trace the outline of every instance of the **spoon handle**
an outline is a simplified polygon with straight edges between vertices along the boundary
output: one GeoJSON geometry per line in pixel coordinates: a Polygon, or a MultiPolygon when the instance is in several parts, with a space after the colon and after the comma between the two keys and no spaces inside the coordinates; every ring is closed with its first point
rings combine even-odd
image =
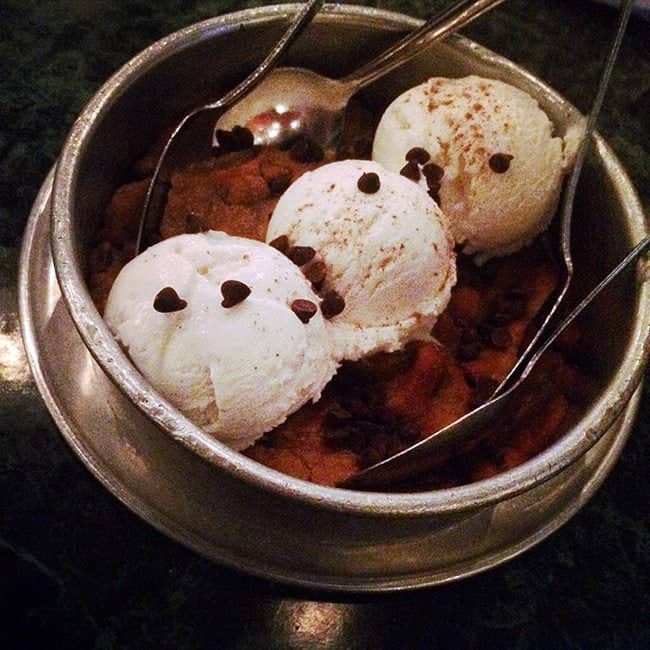
{"type": "Polygon", "coordinates": [[[528,376],[539,359],[543,354],[555,341],[559,336],[600,293],[627,267],[650,247],[650,236],[647,236],[632,249],[590,292],[558,325],[533,354],[519,377],[513,387],[504,394],[510,393],[514,388],[522,383],[524,379],[528,376]]]}
{"type": "Polygon", "coordinates": [[[505,0],[461,0],[447,9],[435,14],[420,27],[389,48],[372,61],[339,81],[357,90],[364,87],[416,55],[425,46],[444,37],[468,24],[476,18],[505,0]]]}
{"type": "Polygon", "coordinates": [[[227,108],[241,99],[262,81],[272,70],[283,55],[311,21],[323,4],[325,0],[307,0],[301,9],[295,16],[287,30],[261,63],[238,85],[218,100],[203,107],[205,109],[227,108]]]}

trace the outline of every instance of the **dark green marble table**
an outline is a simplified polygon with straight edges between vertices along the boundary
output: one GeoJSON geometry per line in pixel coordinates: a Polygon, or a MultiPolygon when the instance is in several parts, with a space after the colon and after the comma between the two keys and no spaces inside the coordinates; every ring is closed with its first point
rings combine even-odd
{"type": "MultiPolygon", "coordinates": [[[[493,571],[452,585],[409,593],[371,597],[339,596],[293,589],[242,575],[211,563],[161,535],[117,502],[91,475],[67,447],[41,403],[26,366],[17,325],[15,288],[18,248],[30,206],[75,116],[104,80],[137,51],[167,33],[200,19],[259,3],[241,0],[133,0],[125,3],[106,0],[0,0],[0,404],[0,612],[2,616],[0,647],[21,648],[508,648],[649,648],[650,640],[650,393],[646,387],[633,434],[616,468],[590,503],[556,534],[522,556],[493,571]]],[[[560,90],[582,109],[587,108],[615,15],[613,9],[581,0],[511,0],[467,30],[467,35],[522,64],[560,90]]],[[[631,21],[600,127],[629,171],[647,209],[650,205],[650,23],[637,16],[631,21]]],[[[370,4],[423,17],[432,3],[422,0],[389,0],[370,4]]]]}

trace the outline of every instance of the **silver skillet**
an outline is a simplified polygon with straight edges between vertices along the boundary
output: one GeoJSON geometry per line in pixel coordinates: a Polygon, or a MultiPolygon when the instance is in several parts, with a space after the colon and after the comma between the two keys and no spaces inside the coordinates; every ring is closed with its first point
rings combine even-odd
{"type": "MultiPolygon", "coordinates": [[[[637,402],[632,398],[648,354],[650,322],[650,284],[622,282],[591,309],[589,330],[602,383],[601,393],[574,428],[553,447],[522,466],[487,481],[448,490],[409,494],[370,494],[320,487],[284,476],[231,451],[202,433],[156,394],[136,372],[110,336],[90,300],[83,281],[84,247],[111,192],[123,180],[126,169],[144,150],[171,115],[218,93],[256,64],[255,53],[277,39],[291,5],[250,10],[201,23],[165,38],[131,61],[98,92],[74,126],[61,155],[52,196],[52,229],[48,234],[46,185],[35,208],[25,240],[20,277],[21,318],[30,361],[47,404],[70,445],[110,490],[152,524],[209,557],[250,572],[298,584],[346,590],[375,591],[416,587],[461,578],[499,563],[544,538],[573,514],[601,483],[625,440],[637,402]],[[213,71],[218,85],[208,88],[198,63],[207,59],[221,62],[213,71]],[[54,278],[48,254],[49,234],[58,279],[54,278]]],[[[590,237],[576,237],[576,264],[584,264],[584,278],[598,277],[644,234],[643,214],[633,188],[610,149],[599,138],[577,206],[576,228],[590,237]],[[607,218],[588,221],[596,213],[607,218]]],[[[294,50],[292,62],[333,73],[331,66],[355,67],[360,57],[369,57],[418,21],[399,15],[356,6],[329,6],[294,50]]],[[[431,74],[459,75],[475,73],[507,80],[536,96],[561,133],[578,118],[574,109],[559,96],[523,70],[464,39],[454,37],[373,88],[370,100],[379,104],[431,74]]]]}

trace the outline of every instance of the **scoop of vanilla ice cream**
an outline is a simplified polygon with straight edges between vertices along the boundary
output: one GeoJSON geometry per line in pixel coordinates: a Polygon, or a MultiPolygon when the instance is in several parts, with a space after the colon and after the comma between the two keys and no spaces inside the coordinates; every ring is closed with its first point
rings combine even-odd
{"type": "Polygon", "coordinates": [[[307,323],[301,321],[291,307],[295,299],[309,300],[318,306],[319,300],[298,268],[279,252],[263,243],[212,231],[174,237],[152,246],[125,266],[112,286],[105,313],[106,322],[138,368],[157,390],[191,420],[236,450],[244,449],[264,433],[284,421],[288,415],[310,400],[317,400],[338,365],[331,353],[323,318],[318,310],[307,323]],[[237,280],[250,288],[250,295],[230,308],[222,306],[221,284],[228,280],[237,280]],[[180,310],[161,313],[154,308],[156,297],[165,287],[171,287],[186,306],[180,310]]]}
{"type": "MultiPolygon", "coordinates": [[[[381,118],[374,141],[372,158],[394,172],[402,170],[407,162],[406,155],[415,147],[423,148],[430,156],[430,161],[442,168],[444,174],[431,193],[450,220],[454,237],[467,254],[477,253],[477,260],[516,252],[547,227],[557,207],[563,174],[572,161],[576,147],[564,148],[563,138],[553,136],[553,125],[534,99],[521,90],[500,81],[470,76],[458,79],[433,78],[405,92],[392,102],[381,118]]],[[[419,182],[426,189],[428,181],[422,173],[419,182]]]]}
{"type": "Polygon", "coordinates": [[[453,242],[445,216],[420,186],[372,161],[347,160],[326,165],[303,175],[291,185],[279,200],[268,226],[267,242],[286,234],[291,245],[311,247],[316,251],[316,259],[325,262],[326,275],[319,292],[327,299],[328,292],[334,291],[344,298],[344,310],[329,320],[335,351],[340,358],[355,360],[370,352],[398,350],[410,339],[428,336],[433,323],[447,305],[456,276],[453,242]],[[374,174],[379,187],[373,191],[374,174]]]}

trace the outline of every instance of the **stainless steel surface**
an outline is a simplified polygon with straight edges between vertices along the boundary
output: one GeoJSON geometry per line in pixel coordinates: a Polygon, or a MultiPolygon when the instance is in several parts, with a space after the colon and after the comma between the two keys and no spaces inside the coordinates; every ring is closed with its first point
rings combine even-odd
{"type": "Polygon", "coordinates": [[[138,409],[113,384],[93,358],[73,325],[57,284],[50,252],[48,213],[52,177],[50,173],[35,203],[24,238],[19,281],[20,314],[25,347],[38,389],[67,442],[98,479],[126,505],[156,528],[205,556],[248,572],[298,585],[349,591],[391,591],[443,583],[479,572],[503,562],[542,540],[565,522],[593,495],[617,460],[631,428],[640,395],[639,390],[625,406],[621,416],[596,445],[578,460],[552,479],[516,497],[465,512],[407,516],[348,514],[282,497],[216,470],[182,445],[177,444],[138,409]]]}
{"type": "Polygon", "coordinates": [[[550,335],[546,337],[530,358],[521,374],[509,388],[462,417],[401,452],[365,469],[341,483],[341,487],[353,489],[377,489],[381,487],[388,489],[397,483],[421,474],[428,458],[443,448],[476,436],[480,430],[496,418],[517,397],[517,393],[540,359],[568,326],[633,262],[650,247],[650,237],[646,237],[616,265],[568,315],[564,317],[550,335]]]}
{"type": "Polygon", "coordinates": [[[575,163],[567,180],[559,208],[559,246],[564,267],[561,284],[543,321],[511,370],[501,382],[487,401],[455,421],[398,453],[365,469],[342,483],[341,487],[364,489],[388,488],[397,481],[403,481],[421,472],[427,457],[431,457],[435,452],[478,435],[479,431],[500,414],[516,394],[543,354],[557,338],[610,282],[646,249],[648,240],[642,242],[612,271],[565,317],[548,337],[543,336],[556,315],[568,292],[574,270],[571,249],[571,230],[573,210],[578,183],[591,143],[597,121],[634,2],[630,0],[625,0],[620,13],[619,22],[602,71],[593,103],[578,148],[575,163]]]}
{"type": "MultiPolygon", "coordinates": [[[[589,309],[589,333],[603,390],[578,423],[551,448],[520,467],[485,481],[448,490],[408,494],[377,494],[321,487],[284,476],[232,451],[200,431],[151,389],[115,343],[90,299],[84,280],[85,246],[125,168],[144,152],[168,120],[215,92],[203,86],[200,64],[209,55],[222,62],[223,86],[255,66],[250,43],[265,47],[276,41],[283,22],[297,7],[285,5],[242,12],[200,23],[167,37],[143,52],[112,77],[87,106],[70,133],[60,159],[53,190],[50,239],[57,279],[50,264],[46,218],[34,216],[26,237],[21,273],[21,318],[30,359],[42,391],[65,436],[96,475],[146,519],[209,556],[242,569],[301,584],[353,590],[401,589],[451,580],[493,566],[544,537],[579,508],[602,480],[623,442],[637,403],[633,396],[649,352],[650,290],[646,266],[634,291],[625,281],[608,291],[589,309]],[[152,105],[168,107],[169,113],[150,111],[152,105]]],[[[645,234],[644,215],[628,178],[608,146],[597,136],[595,150],[583,174],[584,191],[578,192],[576,228],[589,237],[576,237],[576,260],[598,275],[645,234]],[[599,220],[589,219],[594,213],[608,216],[599,220]]],[[[561,134],[580,117],[573,108],[547,86],[513,64],[460,37],[453,36],[415,59],[407,69],[383,78],[366,91],[366,99],[380,107],[404,89],[430,75],[480,74],[512,82],[537,98],[561,134]]],[[[292,50],[291,64],[314,67],[329,75],[335,66],[353,70],[360,42],[369,60],[400,34],[421,24],[402,15],[351,6],[327,6],[292,50]]]]}
{"type": "Polygon", "coordinates": [[[167,158],[170,148],[182,129],[199,115],[208,111],[215,112],[216,116],[227,109],[233,104],[240,101],[263,81],[272,71],[289,48],[321,7],[324,0],[308,0],[293,18],[287,30],[259,65],[244,80],[218,100],[194,108],[182,118],[171,134],[163,148],[148,187],[136,241],[136,253],[142,252],[145,242],[146,234],[157,231],[164,209],[164,199],[157,190],[161,169],[167,158]]]}
{"type": "Polygon", "coordinates": [[[238,125],[247,126],[253,133],[256,144],[267,145],[283,143],[299,135],[306,135],[327,149],[336,149],[342,132],[344,113],[350,98],[363,88],[410,60],[426,47],[460,29],[505,0],[461,0],[450,7],[435,14],[419,27],[371,61],[341,79],[331,79],[304,68],[287,68],[277,69],[250,94],[219,119],[217,128],[231,129],[238,125]]]}

